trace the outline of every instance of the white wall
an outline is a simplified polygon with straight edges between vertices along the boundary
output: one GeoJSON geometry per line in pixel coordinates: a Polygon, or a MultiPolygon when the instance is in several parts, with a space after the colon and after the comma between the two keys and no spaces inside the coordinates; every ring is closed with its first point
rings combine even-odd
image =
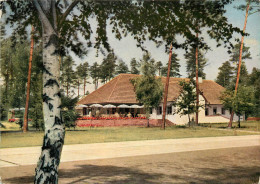
{"type": "MultiPolygon", "coordinates": [[[[205,101],[204,97],[200,95],[199,98],[199,100],[200,104],[204,105],[203,107],[199,108],[199,123],[216,123],[229,122],[230,114],[228,110],[225,110],[225,114],[222,114],[222,111],[223,105],[219,104],[215,105],[206,105],[206,108],[205,105],[205,101]],[[205,111],[207,107],[208,109],[208,116],[205,115],[205,111]],[[215,115],[213,112],[213,109],[216,108],[217,111],[215,115]]],[[[172,107],[173,114],[171,115],[166,115],[166,119],[167,119],[173,123],[180,125],[188,124],[189,118],[188,120],[188,115],[182,116],[181,116],[178,114],[174,114],[175,110],[179,107],[172,107]]],[[[157,110],[154,108],[150,117],[152,119],[162,119],[162,114],[160,115],[157,114],[157,110]]],[[[236,115],[234,115],[233,121],[238,121],[238,116],[236,115]]],[[[191,120],[193,117],[195,120],[195,114],[191,114],[190,116],[191,120]]],[[[241,121],[245,120],[245,117],[243,116],[244,117],[240,117],[240,119],[241,121]]],[[[171,102],[167,102],[167,106],[171,105],[172,104],[171,102]]],[[[161,103],[160,106],[163,107],[163,103],[161,103]]]]}

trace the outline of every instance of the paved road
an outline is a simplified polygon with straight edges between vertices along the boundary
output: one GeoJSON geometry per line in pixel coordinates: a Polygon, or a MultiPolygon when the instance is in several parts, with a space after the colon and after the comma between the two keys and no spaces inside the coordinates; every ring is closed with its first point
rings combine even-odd
{"type": "MultiPolygon", "coordinates": [[[[252,146],[260,146],[260,135],[249,135],[247,136],[234,136],[216,137],[196,138],[174,139],[154,140],[140,141],[118,142],[107,143],[87,144],[65,145],[62,152],[61,162],[66,162],[86,160],[104,159],[111,158],[128,157],[133,156],[152,155],[170,153],[193,151],[204,150],[227,148],[243,147],[252,146]]],[[[26,165],[32,165],[37,163],[40,153],[41,147],[26,147],[22,148],[14,148],[0,149],[0,167],[6,167],[26,165]]]]}

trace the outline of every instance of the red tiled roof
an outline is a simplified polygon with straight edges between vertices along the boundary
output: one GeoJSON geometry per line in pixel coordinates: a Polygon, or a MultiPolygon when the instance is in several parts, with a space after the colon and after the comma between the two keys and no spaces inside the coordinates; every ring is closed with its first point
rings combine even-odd
{"type": "MultiPolygon", "coordinates": [[[[134,90],[134,88],[130,80],[136,77],[138,77],[141,75],[129,74],[120,74],[114,78],[110,81],[80,100],[77,104],[96,104],[94,103],[103,104],[110,104],[108,103],[117,104],[134,104],[138,103],[134,90]]],[[[199,84],[200,91],[202,92],[204,97],[205,97],[207,102],[211,104],[221,104],[219,98],[221,94],[224,90],[224,88],[213,81],[209,80],[203,80],[203,82],[199,84]]],[[[188,81],[190,79],[184,78],[173,78],[171,77],[169,82],[168,99],[167,101],[173,101],[180,95],[180,90],[179,81],[184,80],[188,81]]],[[[166,81],[166,77],[162,77],[162,82],[164,85],[166,81]]]]}

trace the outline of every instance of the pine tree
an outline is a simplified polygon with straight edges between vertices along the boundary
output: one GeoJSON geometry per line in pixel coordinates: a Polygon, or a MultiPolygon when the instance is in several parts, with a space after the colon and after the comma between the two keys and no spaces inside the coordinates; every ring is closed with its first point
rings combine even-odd
{"type": "MultiPolygon", "coordinates": [[[[178,61],[179,61],[178,57],[176,53],[172,53],[171,62],[171,63],[170,77],[179,77],[177,78],[181,77],[180,72],[180,65],[178,61]]],[[[165,65],[162,69],[162,74],[163,76],[167,76],[168,66],[166,63],[166,67],[165,65]]]]}
{"type": "Polygon", "coordinates": [[[73,69],[74,64],[75,66],[75,61],[73,60],[71,56],[67,56],[62,60],[61,69],[62,74],[61,75],[61,80],[63,87],[64,89],[65,87],[66,94],[68,97],[71,88],[75,86],[73,85],[76,79],[75,71],[73,69]]]}
{"type": "Polygon", "coordinates": [[[118,65],[116,67],[116,74],[127,73],[129,72],[127,64],[122,60],[121,59],[118,61],[118,65]]]}
{"type": "Polygon", "coordinates": [[[112,52],[108,54],[106,58],[104,58],[100,68],[101,70],[100,76],[102,80],[103,83],[106,83],[107,81],[111,81],[109,80],[114,77],[115,73],[116,64],[116,60],[117,58],[114,53],[113,54],[112,52]]]}
{"type": "Polygon", "coordinates": [[[226,61],[226,62],[222,64],[222,66],[218,68],[219,70],[219,71],[216,81],[217,83],[226,88],[229,88],[231,84],[234,73],[233,70],[234,72],[234,67],[232,67],[229,61],[226,61]]]}
{"type": "MultiPolygon", "coordinates": [[[[89,65],[87,61],[83,63],[81,63],[81,64],[77,66],[76,70],[77,78],[77,82],[76,82],[78,86],[78,94],[79,92],[79,90],[80,84],[84,83],[83,84],[83,91],[84,91],[83,95],[85,95],[86,91],[86,84],[87,82],[88,84],[87,79],[89,75],[89,65]]],[[[77,95],[79,96],[79,94],[77,95]]]]}
{"type": "Polygon", "coordinates": [[[139,102],[144,105],[147,121],[147,125],[149,128],[149,123],[150,109],[153,108],[158,107],[161,101],[163,93],[163,86],[160,78],[156,79],[155,77],[156,69],[154,66],[155,62],[154,59],[151,58],[150,54],[146,53],[148,54],[144,54],[141,63],[141,68],[142,76],[136,78],[131,81],[134,86],[135,90],[136,96],[139,102]]]}
{"type": "MultiPolygon", "coordinates": [[[[188,75],[189,78],[194,78],[196,75],[196,69],[195,60],[196,48],[192,48],[188,51],[190,52],[185,53],[186,65],[186,71],[188,75]]],[[[198,76],[203,78],[204,79],[206,78],[206,74],[204,73],[204,69],[207,64],[207,60],[204,56],[204,53],[200,50],[198,54],[198,76]]]]}
{"type": "Polygon", "coordinates": [[[162,72],[162,67],[163,65],[161,61],[156,62],[156,65],[155,66],[158,71],[158,75],[161,76],[162,72]]]}
{"type": "Polygon", "coordinates": [[[140,71],[138,69],[140,66],[139,62],[137,62],[135,58],[132,58],[130,64],[131,67],[130,72],[132,74],[140,74],[140,71]]]}
{"type": "MultiPolygon", "coordinates": [[[[232,50],[230,57],[230,60],[229,61],[233,63],[238,64],[239,60],[240,50],[241,43],[237,43],[232,50]]],[[[243,44],[242,57],[242,61],[244,61],[248,59],[252,59],[251,56],[250,49],[251,48],[244,45],[246,44],[243,44]]]]}
{"type": "Polygon", "coordinates": [[[251,114],[256,117],[260,117],[260,92],[259,94],[260,88],[260,69],[254,67],[251,74],[249,76],[248,84],[254,88],[255,103],[255,107],[256,107],[254,112],[251,114]]]}
{"type": "Polygon", "coordinates": [[[90,68],[90,75],[93,81],[93,84],[95,84],[95,91],[98,87],[98,82],[100,78],[100,75],[101,71],[100,67],[96,61],[90,68]]]}

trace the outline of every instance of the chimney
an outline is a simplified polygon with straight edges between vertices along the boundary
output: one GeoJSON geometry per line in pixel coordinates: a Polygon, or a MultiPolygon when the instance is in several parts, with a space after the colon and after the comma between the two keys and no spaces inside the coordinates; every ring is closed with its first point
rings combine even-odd
{"type": "MultiPolygon", "coordinates": [[[[198,83],[202,83],[203,81],[202,77],[198,77],[198,83]]],[[[193,80],[196,81],[196,77],[194,77],[193,80]]]]}
{"type": "Polygon", "coordinates": [[[198,82],[200,83],[204,82],[203,81],[202,77],[198,77],[198,82]]]}

